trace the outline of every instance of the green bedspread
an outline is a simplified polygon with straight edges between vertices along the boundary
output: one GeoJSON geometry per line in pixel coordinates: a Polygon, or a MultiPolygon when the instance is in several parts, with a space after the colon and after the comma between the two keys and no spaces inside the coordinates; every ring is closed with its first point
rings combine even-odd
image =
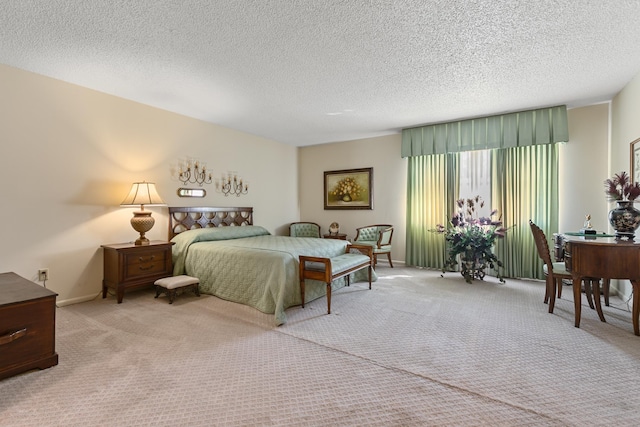
{"type": "MultiPolygon", "coordinates": [[[[270,235],[263,227],[254,226],[197,229],[188,231],[179,234],[172,239],[175,244],[173,248],[174,275],[185,274],[199,278],[201,292],[219,297],[223,299],[248,305],[265,313],[274,314],[276,325],[282,325],[286,320],[285,310],[289,307],[301,304],[299,285],[299,255],[331,257],[344,253],[347,242],[342,240],[281,236],[270,235]]],[[[307,281],[305,292],[305,303],[326,294],[326,284],[314,281],[307,281]]],[[[366,280],[368,271],[362,270],[355,274],[352,280],[366,280]]],[[[342,278],[332,284],[333,290],[342,287],[346,283],[342,278]]],[[[371,280],[377,279],[374,271],[371,280]]]]}

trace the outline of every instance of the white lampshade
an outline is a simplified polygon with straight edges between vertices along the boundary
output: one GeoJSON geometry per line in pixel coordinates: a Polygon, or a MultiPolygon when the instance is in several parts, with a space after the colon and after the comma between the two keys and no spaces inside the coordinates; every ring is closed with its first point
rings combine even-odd
{"type": "Polygon", "coordinates": [[[150,211],[144,211],[144,205],[161,206],[166,205],[157,192],[154,183],[142,182],[137,182],[132,184],[131,190],[121,204],[122,207],[140,206],[141,210],[134,212],[131,220],[131,224],[134,229],[140,233],[140,237],[135,242],[136,245],[149,245],[149,240],[145,237],[145,233],[151,230],[155,222],[150,211]]]}
{"type": "Polygon", "coordinates": [[[155,183],[145,182],[134,182],[129,193],[122,202],[120,206],[126,207],[139,205],[143,207],[145,205],[152,205],[159,206],[166,205],[156,190],[155,183]]]}

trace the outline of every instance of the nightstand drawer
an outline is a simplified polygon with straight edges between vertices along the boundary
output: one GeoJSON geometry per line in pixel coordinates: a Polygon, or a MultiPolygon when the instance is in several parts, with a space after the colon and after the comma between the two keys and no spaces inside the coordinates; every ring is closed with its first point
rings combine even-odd
{"type": "Polygon", "coordinates": [[[167,258],[171,253],[165,250],[156,250],[138,254],[133,253],[125,255],[125,264],[126,266],[125,279],[149,275],[154,275],[158,273],[164,272],[166,268],[167,258]]]}

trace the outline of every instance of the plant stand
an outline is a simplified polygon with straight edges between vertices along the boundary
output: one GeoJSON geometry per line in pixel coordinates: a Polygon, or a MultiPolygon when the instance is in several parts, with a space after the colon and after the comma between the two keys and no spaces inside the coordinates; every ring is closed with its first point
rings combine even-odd
{"type": "Polygon", "coordinates": [[[481,258],[471,255],[471,261],[463,254],[461,254],[460,258],[461,274],[465,279],[470,284],[474,278],[476,279],[483,280],[485,276],[486,263],[481,258]]]}

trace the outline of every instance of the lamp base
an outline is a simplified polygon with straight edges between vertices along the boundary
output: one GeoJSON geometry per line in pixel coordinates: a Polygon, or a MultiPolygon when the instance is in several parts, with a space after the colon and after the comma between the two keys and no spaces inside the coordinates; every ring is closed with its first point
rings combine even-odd
{"type": "Polygon", "coordinates": [[[149,245],[150,243],[149,239],[145,237],[145,233],[150,230],[153,226],[155,222],[154,218],[151,215],[151,211],[137,211],[132,214],[135,215],[131,219],[131,224],[134,229],[140,233],[140,237],[135,241],[135,245],[149,245]]]}
{"type": "Polygon", "coordinates": [[[141,237],[137,239],[134,243],[136,245],[148,245],[150,244],[150,240],[148,238],[141,236],[141,237]]]}

